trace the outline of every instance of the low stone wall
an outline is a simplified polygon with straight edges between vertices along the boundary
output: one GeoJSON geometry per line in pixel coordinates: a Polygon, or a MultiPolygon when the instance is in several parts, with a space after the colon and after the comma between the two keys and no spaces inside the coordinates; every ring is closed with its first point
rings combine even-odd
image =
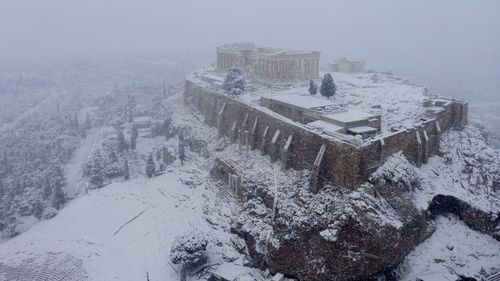
{"type": "Polygon", "coordinates": [[[442,132],[449,129],[453,126],[464,125],[466,121],[463,116],[467,111],[467,103],[451,103],[436,115],[436,119],[428,120],[422,123],[419,127],[397,132],[368,144],[358,147],[352,144],[323,137],[285,120],[274,113],[261,110],[191,81],[187,79],[185,87],[184,98],[185,103],[194,107],[203,114],[205,123],[211,126],[216,127],[220,136],[225,136],[243,145],[248,145],[253,149],[259,149],[265,154],[269,155],[272,161],[281,160],[287,168],[299,169],[307,169],[313,171],[312,190],[316,190],[326,181],[342,187],[352,188],[366,181],[372,172],[382,165],[387,157],[402,150],[408,160],[418,165],[426,162],[429,157],[437,153],[442,132]]]}
{"type": "Polygon", "coordinates": [[[455,197],[450,195],[437,194],[430,203],[428,210],[432,219],[439,215],[450,213],[455,215],[470,227],[482,233],[490,235],[496,240],[500,241],[500,234],[497,230],[500,225],[500,212],[494,213],[486,213],[455,197]]]}

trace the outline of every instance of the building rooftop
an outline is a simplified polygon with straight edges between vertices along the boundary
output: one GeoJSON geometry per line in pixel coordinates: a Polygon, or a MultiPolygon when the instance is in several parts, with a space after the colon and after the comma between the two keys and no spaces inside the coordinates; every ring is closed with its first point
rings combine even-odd
{"type": "Polygon", "coordinates": [[[308,94],[290,93],[292,94],[280,94],[276,95],[268,96],[266,98],[282,102],[293,105],[299,107],[310,109],[321,107],[335,106],[336,104],[326,99],[318,97],[312,96],[308,94]]]}
{"type": "Polygon", "coordinates": [[[328,122],[321,120],[317,120],[306,124],[308,125],[315,128],[323,131],[328,133],[328,132],[332,133],[341,132],[344,130],[344,127],[328,122]]]}
{"type": "Polygon", "coordinates": [[[345,123],[353,122],[361,120],[365,120],[369,119],[376,118],[376,115],[366,112],[350,108],[342,107],[343,110],[339,110],[335,112],[328,113],[323,115],[323,118],[328,119],[332,119],[345,123]]]}
{"type": "Polygon", "coordinates": [[[358,127],[354,127],[347,130],[354,134],[360,134],[373,133],[377,131],[377,129],[369,126],[360,126],[358,127]]]}

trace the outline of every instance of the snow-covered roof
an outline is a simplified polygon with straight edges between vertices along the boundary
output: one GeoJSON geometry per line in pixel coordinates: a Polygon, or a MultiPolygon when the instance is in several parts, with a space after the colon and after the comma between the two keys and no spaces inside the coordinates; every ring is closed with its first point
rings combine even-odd
{"type": "Polygon", "coordinates": [[[274,100],[293,105],[298,107],[310,109],[318,107],[335,106],[336,104],[326,99],[321,98],[313,96],[306,94],[293,93],[291,94],[284,94],[269,96],[265,98],[274,100]]]}
{"type": "Polygon", "coordinates": [[[348,131],[353,132],[351,133],[357,134],[372,133],[377,131],[377,129],[369,126],[358,126],[360,127],[356,127],[348,129],[348,131]]]}
{"type": "Polygon", "coordinates": [[[345,107],[345,110],[341,110],[323,115],[324,120],[325,119],[329,119],[336,120],[341,122],[346,123],[375,118],[376,116],[370,113],[345,107]]]}
{"type": "Polygon", "coordinates": [[[225,78],[223,76],[210,73],[207,73],[202,75],[202,78],[205,78],[211,80],[220,82],[224,82],[225,78]]]}
{"type": "Polygon", "coordinates": [[[345,129],[341,126],[339,126],[329,122],[321,120],[317,120],[310,123],[308,123],[308,125],[323,131],[328,132],[340,132],[344,130],[345,129]]]}

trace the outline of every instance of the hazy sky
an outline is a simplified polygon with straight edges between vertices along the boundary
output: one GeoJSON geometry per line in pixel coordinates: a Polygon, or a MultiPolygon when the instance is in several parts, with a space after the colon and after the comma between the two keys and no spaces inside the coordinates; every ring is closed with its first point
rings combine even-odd
{"type": "MultiPolygon", "coordinates": [[[[462,89],[470,85],[455,86],[468,77],[493,84],[487,86],[488,96],[494,95],[490,92],[500,84],[500,1],[424,0],[337,1],[325,0],[164,0],[0,0],[0,60],[46,60],[117,55],[159,55],[182,51],[214,52],[214,45],[237,41],[252,41],[261,45],[317,50],[322,52],[322,63],[341,57],[365,59],[369,68],[380,70],[390,69],[397,73],[422,79],[432,84],[445,83],[462,89]]],[[[479,90],[468,89],[463,92],[479,90]]]]}

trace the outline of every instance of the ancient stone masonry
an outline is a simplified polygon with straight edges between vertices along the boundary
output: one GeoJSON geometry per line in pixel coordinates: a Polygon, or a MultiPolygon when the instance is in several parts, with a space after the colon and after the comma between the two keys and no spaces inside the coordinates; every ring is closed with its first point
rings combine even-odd
{"type": "Polygon", "coordinates": [[[386,158],[402,150],[407,159],[417,165],[421,165],[438,152],[440,139],[442,132],[454,128],[459,128],[467,123],[467,103],[447,100],[441,104],[434,117],[421,121],[417,126],[373,138],[369,141],[356,144],[323,136],[309,130],[297,123],[278,117],[274,114],[228,96],[187,78],[184,96],[186,104],[193,106],[205,116],[205,122],[211,126],[217,127],[219,135],[229,137],[231,141],[239,143],[247,149],[260,149],[264,155],[269,155],[272,161],[280,160],[286,168],[291,168],[299,170],[306,169],[312,171],[311,190],[316,192],[326,181],[342,187],[353,188],[366,181],[372,172],[382,165],[386,158]]]}
{"type": "Polygon", "coordinates": [[[226,70],[233,66],[238,66],[248,70],[249,74],[257,78],[275,81],[286,81],[310,79],[319,77],[319,66],[320,52],[310,52],[257,46],[251,43],[237,43],[224,45],[216,48],[217,56],[217,69],[222,70],[226,70]]]}
{"type": "Polygon", "coordinates": [[[212,169],[210,173],[212,177],[228,185],[231,191],[236,198],[240,198],[242,194],[241,188],[241,178],[240,174],[236,169],[234,164],[229,161],[223,160],[217,158],[212,169]]]}

